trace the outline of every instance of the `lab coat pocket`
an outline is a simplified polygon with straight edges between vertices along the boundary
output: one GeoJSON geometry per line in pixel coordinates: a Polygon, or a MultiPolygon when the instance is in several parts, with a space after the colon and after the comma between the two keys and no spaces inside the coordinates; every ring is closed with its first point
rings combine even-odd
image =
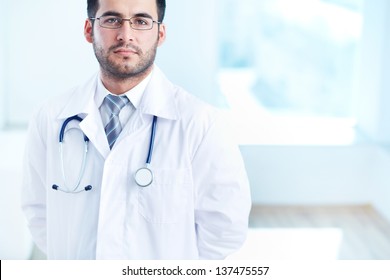
{"type": "Polygon", "coordinates": [[[149,186],[144,188],[140,187],[138,199],[139,205],[139,212],[149,223],[177,223],[182,222],[189,213],[191,208],[192,202],[191,174],[190,169],[153,169],[154,177],[153,183],[149,186]]]}

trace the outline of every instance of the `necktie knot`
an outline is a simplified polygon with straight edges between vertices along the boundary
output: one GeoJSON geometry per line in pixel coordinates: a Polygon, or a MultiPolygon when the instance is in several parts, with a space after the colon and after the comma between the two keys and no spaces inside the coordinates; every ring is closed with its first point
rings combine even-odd
{"type": "Polygon", "coordinates": [[[118,115],[122,108],[129,103],[129,99],[125,96],[107,95],[104,100],[104,102],[110,111],[112,115],[118,115]]]}

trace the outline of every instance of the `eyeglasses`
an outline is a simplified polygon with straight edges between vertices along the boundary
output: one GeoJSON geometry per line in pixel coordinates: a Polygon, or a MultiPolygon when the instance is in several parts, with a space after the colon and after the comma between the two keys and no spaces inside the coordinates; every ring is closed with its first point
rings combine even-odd
{"type": "Polygon", "coordinates": [[[88,18],[91,20],[99,20],[99,25],[104,28],[111,29],[118,29],[122,27],[124,23],[124,21],[129,21],[130,25],[131,28],[135,30],[149,30],[153,28],[153,23],[161,24],[161,22],[158,22],[151,19],[152,18],[138,16],[127,19],[119,17],[120,16],[113,16],[109,15],[107,16],[103,16],[96,18],[88,18]]]}

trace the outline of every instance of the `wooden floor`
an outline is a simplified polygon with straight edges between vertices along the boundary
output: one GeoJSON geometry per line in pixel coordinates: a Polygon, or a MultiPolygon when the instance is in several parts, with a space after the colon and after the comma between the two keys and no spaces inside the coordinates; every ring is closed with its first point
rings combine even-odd
{"type": "Polygon", "coordinates": [[[250,227],[255,228],[315,228],[336,228],[341,230],[343,234],[341,245],[339,252],[338,259],[345,260],[390,260],[390,223],[378,214],[371,206],[365,205],[361,206],[329,206],[323,207],[315,206],[311,207],[303,206],[253,206],[250,217],[250,227]]]}

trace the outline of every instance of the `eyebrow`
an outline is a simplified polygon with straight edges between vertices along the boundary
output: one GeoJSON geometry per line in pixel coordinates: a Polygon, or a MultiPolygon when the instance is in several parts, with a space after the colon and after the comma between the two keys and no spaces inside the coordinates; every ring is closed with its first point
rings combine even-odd
{"type": "Polygon", "coordinates": [[[133,16],[139,17],[143,17],[152,19],[154,18],[150,15],[146,13],[138,13],[133,16]]]}
{"type": "MultiPolygon", "coordinates": [[[[119,17],[124,18],[123,14],[120,13],[115,11],[108,11],[104,12],[101,16],[115,16],[119,17]]],[[[153,18],[150,14],[146,13],[137,13],[131,16],[132,17],[143,17],[153,19],[153,18]]]]}
{"type": "Polygon", "coordinates": [[[105,12],[101,15],[99,16],[115,16],[122,17],[122,14],[118,13],[120,12],[112,11],[107,11],[105,12]]]}

